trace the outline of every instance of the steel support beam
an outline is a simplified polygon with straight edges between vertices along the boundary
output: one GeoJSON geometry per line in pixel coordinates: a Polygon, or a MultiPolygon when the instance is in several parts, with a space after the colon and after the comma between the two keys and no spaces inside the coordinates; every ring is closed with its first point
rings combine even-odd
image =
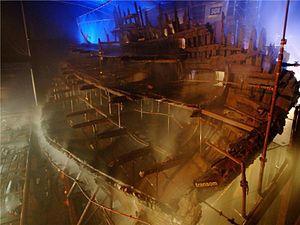
{"type": "Polygon", "coordinates": [[[278,86],[279,78],[281,71],[283,57],[284,49],[284,45],[286,44],[286,40],[285,38],[287,22],[289,6],[289,0],[287,0],[285,16],[284,22],[283,35],[281,41],[280,54],[279,52],[276,70],[274,86],[273,90],[271,103],[270,107],[270,111],[268,115],[268,122],[266,130],[263,148],[262,154],[260,158],[261,164],[260,170],[258,187],[257,191],[261,196],[262,192],[263,174],[264,174],[265,164],[267,160],[266,158],[266,154],[269,141],[269,136],[273,119],[274,110],[275,106],[276,98],[278,90],[278,86]]]}

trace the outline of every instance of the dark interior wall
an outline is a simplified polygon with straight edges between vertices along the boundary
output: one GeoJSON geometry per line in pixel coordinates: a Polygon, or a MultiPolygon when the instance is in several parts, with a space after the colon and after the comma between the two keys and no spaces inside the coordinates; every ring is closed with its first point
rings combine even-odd
{"type": "MultiPolygon", "coordinates": [[[[66,41],[70,43],[77,42],[79,41],[79,34],[76,21],[76,17],[87,11],[86,9],[76,6],[57,1],[23,1],[30,42],[52,40],[66,41]]],[[[9,57],[13,56],[26,55],[26,45],[20,1],[9,1],[7,2],[1,2],[1,53],[3,57],[9,57]]]]}
{"type": "Polygon", "coordinates": [[[26,55],[26,43],[23,26],[20,2],[1,2],[1,54],[2,58],[4,57],[19,56],[26,55]]]}
{"type": "Polygon", "coordinates": [[[23,3],[26,11],[26,18],[28,22],[28,26],[30,27],[30,34],[31,38],[35,40],[54,39],[63,39],[73,41],[78,41],[78,30],[75,18],[86,11],[82,9],[73,5],[65,4],[63,2],[51,1],[40,1],[36,2],[28,1],[23,3]]]}

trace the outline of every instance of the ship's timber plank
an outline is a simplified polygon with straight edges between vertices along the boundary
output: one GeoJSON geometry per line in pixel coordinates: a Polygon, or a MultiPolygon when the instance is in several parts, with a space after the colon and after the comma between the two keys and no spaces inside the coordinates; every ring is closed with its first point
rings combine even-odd
{"type": "Polygon", "coordinates": [[[81,128],[94,125],[96,124],[105,123],[109,123],[108,119],[106,118],[100,118],[102,119],[97,119],[81,123],[73,125],[72,128],[81,128]]]}
{"type": "Polygon", "coordinates": [[[76,78],[73,79],[69,81],[71,81],[70,84],[73,85],[81,85],[86,83],[82,80],[80,80],[76,78]]]}
{"type": "Polygon", "coordinates": [[[97,87],[92,84],[86,84],[88,85],[84,85],[80,87],[80,89],[81,91],[86,90],[94,89],[97,87]]]}
{"type": "Polygon", "coordinates": [[[141,177],[144,177],[151,174],[166,170],[179,165],[185,160],[187,159],[187,155],[182,155],[175,158],[162,162],[158,163],[154,166],[150,168],[145,170],[141,170],[139,173],[140,178],[141,177]]]}
{"type": "MultiPolygon", "coordinates": [[[[250,75],[259,73],[263,74],[261,72],[261,67],[259,66],[250,65],[242,64],[232,64],[230,67],[230,72],[236,74],[241,74],[245,75],[245,74],[250,76],[250,75]]],[[[269,75],[265,74],[265,78],[266,77],[269,75]]]]}
{"type": "Polygon", "coordinates": [[[125,96],[115,96],[117,97],[112,97],[110,103],[114,103],[112,104],[119,103],[123,103],[129,101],[127,97],[125,96]]]}
{"type": "Polygon", "coordinates": [[[80,80],[84,81],[85,83],[93,85],[100,89],[105,90],[112,94],[116,96],[124,96],[124,94],[120,92],[109,88],[101,85],[98,80],[84,73],[80,72],[77,71],[74,75],[80,80]]]}
{"type": "Polygon", "coordinates": [[[70,89],[64,89],[60,90],[55,90],[54,89],[53,94],[57,94],[69,92],[72,90],[70,89]]]}
{"type": "Polygon", "coordinates": [[[72,112],[67,114],[66,117],[70,117],[84,114],[92,113],[96,112],[95,109],[91,108],[89,109],[83,110],[72,112]]]}
{"type": "Polygon", "coordinates": [[[172,63],[176,63],[179,61],[176,59],[144,59],[138,60],[139,59],[134,59],[130,61],[135,62],[150,63],[169,63],[167,64],[172,63]]]}
{"type": "Polygon", "coordinates": [[[73,70],[65,70],[67,71],[63,71],[63,75],[69,75],[73,73],[73,70]]]}
{"type": "Polygon", "coordinates": [[[132,161],[136,159],[146,155],[150,153],[152,150],[153,149],[149,146],[146,147],[137,149],[130,152],[126,154],[124,154],[109,162],[108,165],[110,167],[116,167],[128,162],[132,161]]]}
{"type": "Polygon", "coordinates": [[[263,85],[272,86],[273,88],[274,84],[274,80],[269,80],[256,78],[248,77],[246,81],[246,82],[250,84],[263,85]]]}
{"type": "Polygon", "coordinates": [[[53,98],[55,97],[51,96],[52,100],[57,103],[62,102],[73,100],[77,100],[79,98],[76,96],[70,96],[64,97],[66,96],[59,97],[59,99],[54,100],[53,98]]]}
{"type": "Polygon", "coordinates": [[[125,128],[121,128],[119,129],[113,130],[100,133],[96,134],[97,139],[102,139],[114,137],[125,135],[127,134],[127,129],[125,128]]]}
{"type": "Polygon", "coordinates": [[[201,117],[203,115],[207,116],[212,118],[223,122],[227,124],[231,125],[249,132],[253,130],[255,128],[250,126],[233,120],[223,116],[216,113],[205,110],[194,110],[191,116],[192,117],[201,117]]]}

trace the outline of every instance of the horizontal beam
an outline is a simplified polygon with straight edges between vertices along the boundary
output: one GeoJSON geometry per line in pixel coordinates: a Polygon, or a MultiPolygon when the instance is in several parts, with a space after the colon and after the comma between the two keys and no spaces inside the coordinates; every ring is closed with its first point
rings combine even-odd
{"type": "Polygon", "coordinates": [[[107,123],[109,122],[107,118],[100,118],[102,119],[97,119],[89,121],[88,121],[81,123],[73,125],[72,128],[81,128],[94,125],[97,124],[103,123],[107,123]]]}
{"type": "Polygon", "coordinates": [[[236,121],[228,118],[216,113],[210,112],[212,111],[203,110],[199,109],[201,110],[194,110],[191,116],[192,117],[201,117],[203,115],[210,117],[217,120],[221,121],[225,123],[236,127],[249,132],[253,130],[255,128],[250,126],[236,121]]]}
{"type": "Polygon", "coordinates": [[[70,89],[60,89],[62,90],[57,90],[53,91],[53,94],[57,94],[69,92],[72,90],[70,89]]]}
{"type": "Polygon", "coordinates": [[[95,113],[96,112],[95,109],[91,108],[89,109],[83,110],[72,112],[67,114],[66,117],[70,117],[79,115],[91,113],[95,113]]]}
{"type": "Polygon", "coordinates": [[[151,174],[160,172],[161,171],[166,170],[173,167],[178,166],[181,162],[187,158],[186,155],[182,155],[170,160],[158,163],[156,165],[149,169],[140,171],[139,174],[140,177],[144,177],[151,174]]]}
{"type": "Polygon", "coordinates": [[[118,129],[107,131],[100,133],[96,134],[96,136],[99,140],[100,139],[115,137],[125,135],[127,134],[127,129],[123,128],[119,129],[118,129]]]}
{"type": "Polygon", "coordinates": [[[126,154],[124,154],[111,161],[108,163],[109,167],[114,167],[119,166],[125,163],[129,162],[146,155],[150,153],[152,149],[150,146],[148,146],[146,147],[137,149],[130,152],[126,154]]]}
{"type": "Polygon", "coordinates": [[[94,89],[97,87],[92,84],[87,84],[80,87],[80,89],[81,91],[86,90],[94,89]]]}

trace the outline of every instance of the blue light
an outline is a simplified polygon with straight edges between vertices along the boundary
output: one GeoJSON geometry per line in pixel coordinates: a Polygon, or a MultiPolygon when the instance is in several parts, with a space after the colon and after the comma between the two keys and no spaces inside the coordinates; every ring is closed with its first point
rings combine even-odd
{"type": "MultiPolygon", "coordinates": [[[[113,32],[115,25],[113,12],[114,8],[120,6],[121,10],[127,13],[127,9],[129,9],[131,13],[135,13],[134,5],[134,1],[121,1],[99,0],[94,0],[96,1],[80,2],[80,4],[84,4],[92,8],[90,12],[88,12],[78,17],[77,18],[78,31],[78,35],[80,43],[88,43],[97,44],[99,37],[102,42],[107,42],[109,37],[109,41],[115,41],[115,36],[114,38],[113,32]],[[100,8],[101,4],[104,6],[100,8]]],[[[144,10],[148,10],[152,9],[158,5],[160,1],[137,1],[138,6],[140,6],[144,10]]]]}
{"type": "Polygon", "coordinates": [[[83,17],[80,22],[77,23],[78,25],[80,41],[82,43],[86,43],[87,41],[94,44],[98,43],[98,37],[102,42],[104,41],[108,41],[107,39],[107,35],[105,34],[108,34],[109,38],[110,41],[114,40],[114,38],[112,34],[112,31],[115,26],[114,21],[113,19],[100,19],[96,17],[92,19],[90,15],[89,16],[83,17]]]}

